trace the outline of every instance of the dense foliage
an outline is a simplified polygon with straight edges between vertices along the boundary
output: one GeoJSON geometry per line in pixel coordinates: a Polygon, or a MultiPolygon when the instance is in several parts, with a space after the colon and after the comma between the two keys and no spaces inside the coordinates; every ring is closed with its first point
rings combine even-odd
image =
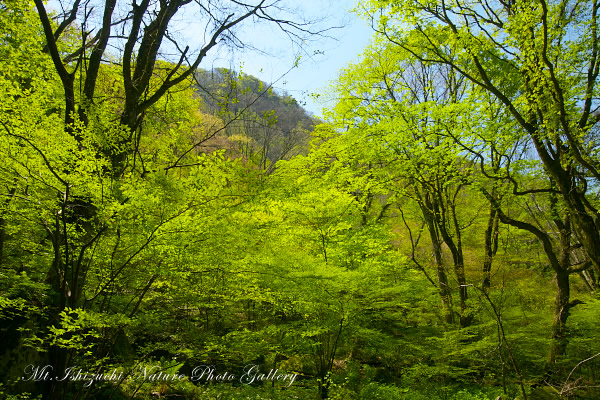
{"type": "Polygon", "coordinates": [[[273,23],[295,38],[314,33],[308,25],[292,19],[277,2],[205,1],[64,1],[64,15],[51,15],[40,0],[1,0],[0,13],[0,239],[0,398],[85,399],[164,398],[209,399],[598,399],[600,239],[598,142],[599,2],[374,0],[361,2],[356,10],[373,23],[375,37],[356,63],[346,67],[330,88],[331,105],[319,125],[288,95],[251,76],[223,69],[199,70],[206,53],[223,41],[242,46],[234,28],[245,21],[273,23]],[[207,18],[207,43],[194,55],[168,29],[171,20],[190,5],[207,18]]]}

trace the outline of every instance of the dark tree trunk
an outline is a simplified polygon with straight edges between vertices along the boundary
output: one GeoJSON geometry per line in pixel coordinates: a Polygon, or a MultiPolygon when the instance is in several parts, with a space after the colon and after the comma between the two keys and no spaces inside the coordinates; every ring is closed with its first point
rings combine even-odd
{"type": "Polygon", "coordinates": [[[556,293],[554,315],[552,329],[552,344],[548,360],[550,364],[554,364],[559,358],[565,354],[568,338],[566,326],[569,315],[570,309],[573,305],[570,301],[570,275],[569,271],[571,248],[571,228],[570,219],[568,216],[562,221],[555,219],[555,223],[559,227],[560,241],[560,255],[558,268],[555,269],[555,280],[557,292],[556,293]]]}
{"type": "MultiPolygon", "coordinates": [[[[555,281],[557,289],[555,300],[554,318],[552,326],[552,344],[548,360],[551,365],[561,356],[564,355],[567,343],[567,336],[566,325],[570,310],[576,303],[570,302],[570,283],[569,278],[570,254],[572,250],[570,243],[571,235],[571,224],[569,215],[565,216],[564,222],[557,218],[553,219],[555,224],[559,229],[560,239],[560,248],[558,256],[553,246],[551,236],[546,232],[542,231],[534,225],[524,222],[515,220],[507,216],[499,209],[497,209],[502,222],[530,232],[536,235],[541,242],[549,262],[555,274],[555,281]]],[[[556,203],[556,199],[552,199],[553,203],[556,203]]]]}
{"type": "MultiPolygon", "coordinates": [[[[4,262],[4,251],[6,240],[6,226],[5,211],[1,211],[0,218],[0,267],[4,262]]],[[[8,207],[14,196],[16,192],[17,187],[15,186],[9,190],[7,198],[4,203],[4,207],[8,207]]]]}
{"type": "Polygon", "coordinates": [[[493,260],[498,248],[499,222],[498,214],[494,207],[490,205],[490,209],[487,226],[484,235],[485,241],[484,246],[485,256],[483,264],[483,275],[482,286],[483,290],[487,292],[491,285],[491,271],[493,260]]]}
{"type": "Polygon", "coordinates": [[[426,203],[419,201],[420,206],[429,234],[432,244],[432,249],[435,262],[439,290],[445,314],[444,318],[446,323],[453,323],[454,319],[453,316],[451,292],[442,257],[442,242],[432,213],[429,207],[429,201],[426,200],[426,203]]]}
{"type": "Polygon", "coordinates": [[[555,273],[555,278],[557,290],[555,300],[554,315],[552,329],[552,341],[550,353],[548,359],[549,363],[553,364],[562,356],[565,354],[567,343],[567,336],[566,325],[571,305],[570,304],[570,288],[569,275],[568,271],[562,271],[555,273]]]}
{"type": "Polygon", "coordinates": [[[461,234],[456,213],[455,205],[456,197],[460,190],[460,186],[456,188],[455,194],[451,197],[447,190],[438,184],[432,197],[431,205],[433,212],[434,221],[439,231],[444,242],[449,249],[453,259],[454,271],[458,286],[460,307],[459,324],[462,328],[471,325],[472,317],[468,315],[467,308],[468,295],[466,278],[464,270],[464,259],[463,255],[461,234]],[[454,238],[451,234],[452,227],[454,230],[454,238]]]}

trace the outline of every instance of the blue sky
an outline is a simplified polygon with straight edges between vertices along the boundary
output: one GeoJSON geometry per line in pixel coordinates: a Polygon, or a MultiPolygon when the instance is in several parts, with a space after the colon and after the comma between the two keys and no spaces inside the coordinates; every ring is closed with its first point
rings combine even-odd
{"type": "Polygon", "coordinates": [[[327,15],[320,26],[344,26],[341,28],[332,30],[327,33],[331,38],[319,38],[305,47],[297,68],[292,69],[286,76],[280,79],[294,64],[299,49],[291,49],[290,40],[278,31],[264,27],[247,26],[246,31],[251,38],[269,38],[267,48],[273,55],[263,56],[253,51],[235,55],[237,65],[241,64],[242,71],[269,83],[276,81],[275,88],[286,91],[300,102],[306,103],[305,108],[319,116],[323,104],[317,104],[309,94],[325,90],[329,82],[336,79],[341,69],[350,63],[358,60],[359,55],[368,44],[373,33],[367,22],[350,12],[358,0],[305,0],[298,6],[308,20],[312,16],[327,15]]]}
{"type": "Polygon", "coordinates": [[[340,27],[326,32],[327,37],[316,37],[314,41],[307,43],[302,50],[292,46],[290,39],[277,28],[264,25],[247,25],[237,35],[243,40],[253,44],[270,55],[263,55],[256,51],[249,50],[240,52],[228,53],[221,52],[212,54],[213,59],[202,64],[202,68],[223,67],[232,68],[254,76],[268,83],[275,82],[274,87],[279,90],[284,90],[298,100],[307,110],[319,116],[323,105],[316,102],[309,94],[326,90],[328,83],[336,79],[341,69],[353,61],[357,61],[360,54],[368,44],[373,32],[366,22],[350,11],[356,4],[358,0],[304,0],[295,4],[296,11],[308,20],[325,18],[318,26],[325,27],[335,26],[340,27]],[[301,57],[297,67],[286,73],[293,65],[299,53],[301,57]]]}

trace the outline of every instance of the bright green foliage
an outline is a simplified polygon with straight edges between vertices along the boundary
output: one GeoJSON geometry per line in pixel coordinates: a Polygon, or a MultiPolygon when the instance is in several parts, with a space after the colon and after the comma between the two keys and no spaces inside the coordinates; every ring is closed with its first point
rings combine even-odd
{"type": "MultiPolygon", "coordinates": [[[[88,67],[72,62],[81,32],[73,24],[57,45],[67,69],[74,72],[75,108],[71,125],[65,126],[64,87],[46,53],[38,16],[30,2],[3,1],[0,10],[0,150],[0,377],[0,396],[11,398],[151,398],[160,397],[244,399],[473,399],[522,398],[562,392],[563,398],[594,398],[598,360],[596,279],[589,237],[584,237],[585,216],[595,215],[595,129],[592,111],[581,127],[573,116],[597,97],[584,72],[595,52],[592,42],[596,4],[518,2],[501,4],[451,2],[367,1],[358,7],[374,21],[380,32],[355,64],[347,66],[330,90],[337,100],[326,114],[326,122],[314,128],[309,152],[304,151],[306,135],[314,123],[288,94],[277,95],[256,78],[223,70],[201,73],[170,88],[131,121],[123,118],[126,81],[118,58],[100,65],[93,99],[82,100],[88,67]],[[123,377],[110,381],[27,382],[21,377],[29,364],[97,371],[123,371],[123,377]],[[145,369],[189,376],[201,364],[237,374],[233,383],[182,380],[128,379],[145,369]],[[296,374],[295,383],[238,381],[247,365],[296,374]],[[567,272],[567,295],[560,296],[560,268],[567,272]],[[480,26],[460,23],[473,20],[491,14],[480,26]],[[563,173],[573,177],[571,191],[566,190],[563,173]],[[544,159],[540,144],[552,155],[544,159]]],[[[173,73],[173,63],[156,61],[146,91],[154,94],[173,73]]]]}
{"type": "MultiPolygon", "coordinates": [[[[519,384],[543,379],[539,373],[549,368],[539,358],[541,349],[550,349],[550,325],[556,337],[557,318],[565,326],[564,310],[578,303],[564,303],[564,290],[558,286],[556,305],[555,321],[538,317],[535,324],[523,323],[492,311],[482,294],[488,292],[489,282],[502,293],[523,293],[517,280],[501,278],[502,274],[517,277],[518,272],[505,268],[524,262],[522,244],[508,244],[511,236],[519,233],[507,228],[493,231],[494,217],[511,227],[536,226],[539,238],[545,238],[544,247],[553,269],[559,271],[550,258],[571,251],[571,263],[583,255],[560,247],[555,232],[565,214],[560,207],[569,207],[569,199],[559,203],[546,184],[557,179],[546,161],[531,156],[527,149],[529,126],[523,124],[498,93],[473,78],[490,79],[510,100],[519,97],[521,75],[498,61],[504,48],[481,33],[476,39],[469,37],[470,31],[453,32],[453,20],[441,14],[446,7],[473,19],[481,15],[456,3],[435,6],[416,2],[372,2],[363,7],[371,17],[376,15],[380,33],[358,63],[347,68],[332,88],[337,101],[327,115],[330,125],[320,128],[322,141],[316,151],[324,162],[316,167],[349,186],[352,193],[377,199],[390,206],[390,221],[399,234],[396,242],[430,283],[437,287],[450,314],[459,314],[459,324],[469,330],[454,332],[443,329],[429,339],[425,348],[412,347],[413,352],[440,355],[426,363],[412,364],[404,375],[404,384],[421,386],[430,381],[436,391],[445,385],[450,394],[458,381],[465,385],[492,370],[488,383],[500,385],[510,373],[519,384]],[[499,357],[494,363],[480,362],[481,355],[496,352],[499,357]],[[490,233],[485,228],[485,213],[490,210],[490,233]],[[433,22],[437,17],[450,27],[439,27],[433,22]],[[496,272],[490,276],[490,265],[496,266],[496,272]],[[493,340],[495,330],[503,334],[493,340]],[[472,54],[485,54],[479,60],[472,54]],[[443,292],[446,286],[458,288],[443,292]]],[[[546,304],[544,313],[550,312],[551,281],[547,275],[542,293],[532,304],[546,304]]],[[[528,312],[518,301],[507,309],[528,312]]],[[[372,209],[371,216],[385,216],[372,209]]],[[[584,291],[577,291],[577,296],[587,297],[584,291]]],[[[541,247],[534,246],[530,251],[539,252],[541,247]]],[[[573,365],[577,358],[564,361],[573,365]]]]}
{"type": "Polygon", "coordinates": [[[599,179],[596,143],[598,116],[597,112],[598,46],[598,3],[562,1],[475,2],[467,8],[462,1],[450,1],[436,5],[430,1],[362,1],[361,9],[365,15],[373,16],[381,40],[427,63],[451,68],[460,78],[468,81],[500,104],[513,121],[522,129],[561,196],[587,257],[598,273],[600,238],[594,216],[598,210],[586,189],[595,185],[599,179]]]}

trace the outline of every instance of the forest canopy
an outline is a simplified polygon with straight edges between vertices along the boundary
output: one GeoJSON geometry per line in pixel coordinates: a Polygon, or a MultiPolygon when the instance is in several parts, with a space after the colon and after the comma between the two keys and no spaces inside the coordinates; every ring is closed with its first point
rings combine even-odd
{"type": "Polygon", "coordinates": [[[0,398],[15,399],[389,399],[431,400],[598,399],[600,245],[598,123],[600,119],[598,1],[545,0],[485,1],[374,0],[358,2],[354,11],[374,28],[371,43],[320,96],[329,100],[320,120],[305,111],[294,97],[242,71],[205,66],[208,55],[219,48],[253,48],[238,32],[258,24],[270,24],[297,47],[330,32],[280,1],[192,0],[83,0],[59,1],[58,12],[41,0],[1,0],[0,11],[0,271],[0,398]],[[173,27],[192,12],[204,26],[203,44],[186,43],[173,27]]]}

